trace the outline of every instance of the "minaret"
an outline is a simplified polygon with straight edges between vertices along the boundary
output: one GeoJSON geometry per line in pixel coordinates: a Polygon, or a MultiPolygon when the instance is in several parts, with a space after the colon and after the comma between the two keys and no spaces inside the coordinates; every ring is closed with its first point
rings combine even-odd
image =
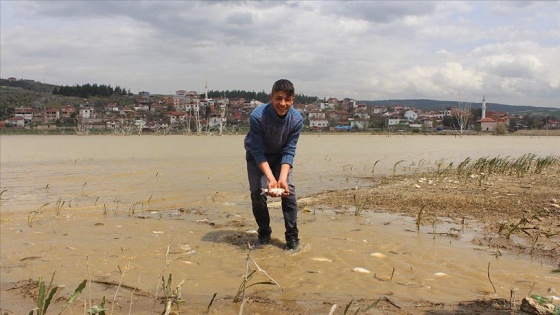
{"type": "Polygon", "coordinates": [[[485,96],[483,96],[482,105],[482,114],[481,119],[484,119],[486,116],[486,105],[485,96]]]}
{"type": "Polygon", "coordinates": [[[208,80],[206,77],[205,84],[205,102],[209,101],[208,100],[208,80]]]}

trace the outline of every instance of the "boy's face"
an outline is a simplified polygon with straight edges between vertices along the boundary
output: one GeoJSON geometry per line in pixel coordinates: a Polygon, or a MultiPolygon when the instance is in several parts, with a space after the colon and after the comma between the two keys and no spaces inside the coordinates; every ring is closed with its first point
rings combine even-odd
{"type": "Polygon", "coordinates": [[[294,100],[294,96],[287,96],[287,93],[283,91],[278,91],[271,95],[270,99],[272,103],[274,109],[279,116],[283,116],[287,114],[293,104],[294,100]]]}

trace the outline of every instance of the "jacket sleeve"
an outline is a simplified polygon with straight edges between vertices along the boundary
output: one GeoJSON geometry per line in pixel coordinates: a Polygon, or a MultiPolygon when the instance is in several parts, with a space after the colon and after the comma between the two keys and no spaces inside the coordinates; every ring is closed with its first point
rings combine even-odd
{"type": "Polygon", "coordinates": [[[250,127],[251,152],[255,160],[257,165],[258,165],[266,161],[266,158],[264,152],[264,136],[262,127],[260,119],[257,115],[252,115],[251,114],[249,127],[250,127]]]}
{"type": "Polygon", "coordinates": [[[283,149],[282,154],[282,159],[281,164],[289,164],[293,168],[293,161],[295,156],[297,144],[303,125],[303,120],[299,119],[294,127],[289,136],[286,144],[283,149]]]}

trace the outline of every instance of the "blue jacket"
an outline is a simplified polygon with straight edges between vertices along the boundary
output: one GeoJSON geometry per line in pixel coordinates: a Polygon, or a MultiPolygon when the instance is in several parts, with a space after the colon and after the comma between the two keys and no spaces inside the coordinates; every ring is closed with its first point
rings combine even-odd
{"type": "Polygon", "coordinates": [[[299,137],[303,124],[303,118],[301,114],[292,107],[283,118],[278,116],[270,102],[259,106],[253,110],[250,116],[249,131],[244,140],[244,146],[247,152],[251,153],[257,164],[267,161],[265,155],[272,154],[276,155],[281,154],[282,158],[281,163],[293,166],[293,162],[299,137]]]}

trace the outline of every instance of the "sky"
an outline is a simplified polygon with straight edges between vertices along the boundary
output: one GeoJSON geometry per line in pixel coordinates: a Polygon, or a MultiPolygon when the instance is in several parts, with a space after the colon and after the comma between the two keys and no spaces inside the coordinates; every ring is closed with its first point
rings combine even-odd
{"type": "Polygon", "coordinates": [[[333,97],[361,100],[428,99],[480,103],[484,95],[487,102],[560,108],[560,1],[203,1],[0,1],[0,77],[37,80],[46,83],[61,85],[103,84],[129,89],[134,93],[145,91],[155,94],[173,94],[178,90],[196,91],[219,90],[270,91],[275,80],[284,78],[293,81],[297,93],[324,98],[333,97]]]}

